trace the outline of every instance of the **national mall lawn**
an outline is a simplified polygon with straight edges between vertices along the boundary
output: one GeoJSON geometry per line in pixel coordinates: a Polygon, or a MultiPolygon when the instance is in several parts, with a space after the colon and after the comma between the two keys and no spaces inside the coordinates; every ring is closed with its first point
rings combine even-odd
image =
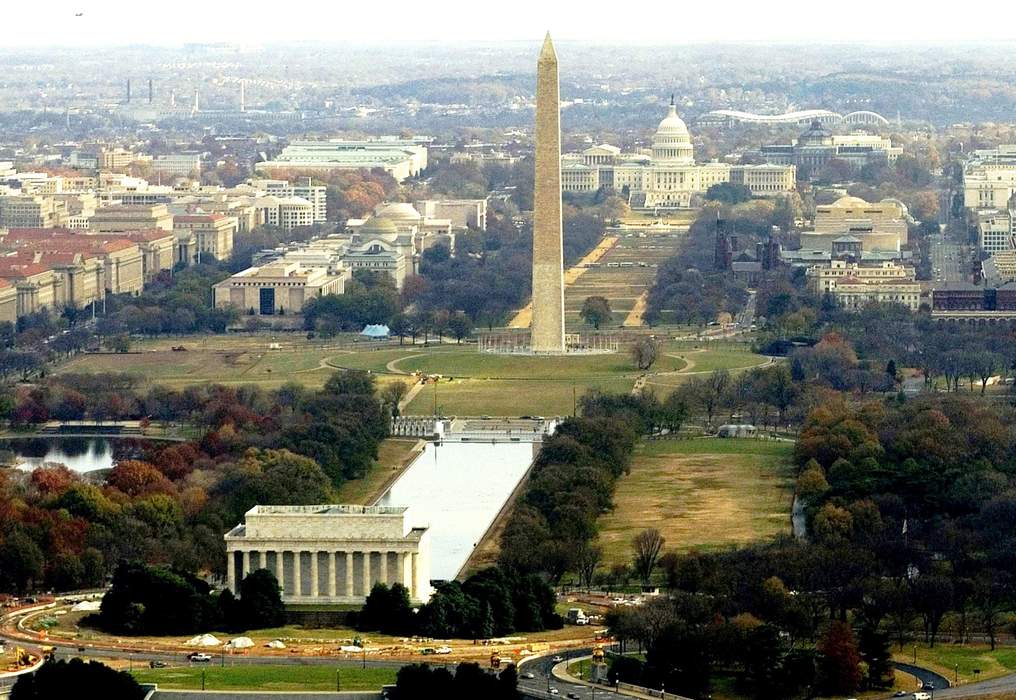
{"type": "MultiPolygon", "coordinates": [[[[178,389],[195,384],[218,383],[229,385],[252,384],[271,389],[290,381],[319,388],[333,372],[343,368],[368,370],[376,375],[379,385],[395,381],[415,383],[414,371],[441,376],[439,382],[425,386],[409,404],[406,414],[429,415],[436,411],[444,415],[548,416],[573,414],[576,399],[592,389],[616,392],[631,391],[640,374],[626,353],[561,357],[535,357],[481,354],[473,343],[436,342],[399,345],[398,340],[381,343],[366,342],[349,335],[330,340],[308,339],[302,333],[202,335],[135,340],[129,353],[80,354],[57,368],[58,373],[121,372],[136,375],[142,383],[164,385],[178,389]]],[[[687,376],[722,368],[734,371],[767,363],[769,359],[752,353],[746,343],[682,341],[667,340],[648,377],[649,386],[664,395],[687,376]]]]}

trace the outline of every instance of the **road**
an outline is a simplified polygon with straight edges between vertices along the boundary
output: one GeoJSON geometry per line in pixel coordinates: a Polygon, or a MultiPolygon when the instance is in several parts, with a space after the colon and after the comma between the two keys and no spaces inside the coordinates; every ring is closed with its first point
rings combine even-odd
{"type": "Polygon", "coordinates": [[[940,234],[929,237],[929,251],[931,262],[933,280],[937,282],[957,282],[970,281],[969,268],[969,255],[965,247],[940,234]]]}
{"type": "MultiPolygon", "coordinates": [[[[522,664],[519,679],[519,689],[523,697],[544,700],[559,698],[567,698],[569,693],[576,695],[582,700],[605,700],[619,697],[617,693],[605,687],[596,687],[562,681],[552,676],[552,670],[556,663],[552,657],[541,657],[522,664]],[[535,677],[531,679],[525,676],[531,673],[535,677]],[[558,690],[556,695],[548,690],[558,690]]],[[[591,656],[592,648],[570,650],[559,655],[564,660],[591,656]]]]}

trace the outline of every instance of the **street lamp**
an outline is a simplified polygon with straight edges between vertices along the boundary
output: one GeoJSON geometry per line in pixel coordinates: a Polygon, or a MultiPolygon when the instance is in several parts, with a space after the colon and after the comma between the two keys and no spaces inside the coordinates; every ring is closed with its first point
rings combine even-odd
{"type": "Polygon", "coordinates": [[[336,692],[340,692],[341,690],[340,675],[340,669],[336,667],[336,692]]]}

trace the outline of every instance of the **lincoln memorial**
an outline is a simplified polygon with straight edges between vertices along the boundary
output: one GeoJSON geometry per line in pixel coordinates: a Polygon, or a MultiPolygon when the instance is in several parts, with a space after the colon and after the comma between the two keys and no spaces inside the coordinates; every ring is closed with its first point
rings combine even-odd
{"type": "Polygon", "coordinates": [[[430,596],[430,548],[428,528],[413,523],[407,507],[340,505],[276,506],[258,504],[245,513],[244,523],[236,526],[226,534],[228,588],[236,594],[242,577],[262,567],[274,573],[281,587],[283,601],[287,603],[362,603],[375,583],[400,583],[408,589],[411,600],[424,603],[430,596]]]}

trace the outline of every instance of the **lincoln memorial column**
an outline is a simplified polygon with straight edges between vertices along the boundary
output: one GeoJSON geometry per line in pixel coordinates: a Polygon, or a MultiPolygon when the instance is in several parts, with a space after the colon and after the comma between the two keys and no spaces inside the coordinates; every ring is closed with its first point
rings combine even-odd
{"type": "Polygon", "coordinates": [[[366,597],[370,592],[371,584],[370,580],[371,560],[371,551],[365,551],[362,553],[363,565],[363,570],[362,574],[363,582],[363,595],[366,597]]]}
{"type": "Polygon", "coordinates": [[[319,596],[319,551],[313,551],[310,553],[311,559],[311,596],[315,597],[315,598],[319,596]]]}
{"type": "Polygon", "coordinates": [[[276,550],[276,577],[283,596],[285,596],[284,563],[284,551],[280,550],[276,550]]]}
{"type": "Polygon", "coordinates": [[[327,552],[328,572],[328,594],[330,598],[335,598],[337,594],[337,587],[336,580],[338,571],[337,562],[338,553],[332,551],[327,552]]]}
{"type": "Polygon", "coordinates": [[[351,598],[354,594],[353,560],[353,553],[349,551],[344,552],[345,560],[345,584],[344,595],[351,598]]]}
{"type": "Polygon", "coordinates": [[[387,586],[388,583],[388,563],[389,551],[384,551],[380,553],[380,576],[379,581],[387,586]]]}
{"type": "Polygon", "coordinates": [[[235,566],[235,551],[227,551],[227,585],[229,590],[234,593],[237,593],[235,566]]]}
{"type": "Polygon", "coordinates": [[[244,550],[242,554],[242,571],[240,576],[240,580],[247,576],[251,573],[251,552],[248,550],[244,550]]]}

